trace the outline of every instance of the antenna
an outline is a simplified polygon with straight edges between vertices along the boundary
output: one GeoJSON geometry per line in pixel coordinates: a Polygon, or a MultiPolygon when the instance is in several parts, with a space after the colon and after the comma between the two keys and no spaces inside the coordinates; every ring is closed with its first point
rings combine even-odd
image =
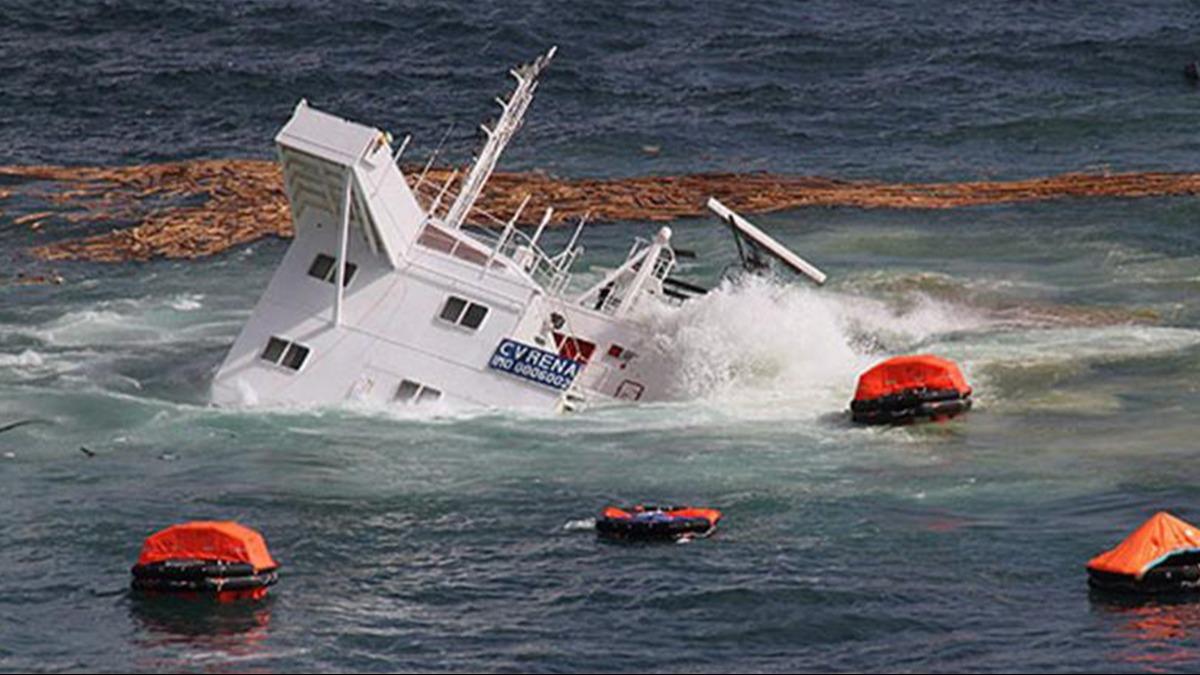
{"type": "Polygon", "coordinates": [[[452,122],[444,133],[439,143],[435,149],[431,154],[416,182],[412,191],[416,192],[423,183],[426,176],[443,147],[450,134],[456,125],[452,122]]]}
{"type": "Polygon", "coordinates": [[[487,139],[470,172],[464,179],[457,197],[446,214],[445,223],[451,229],[459,229],[491,175],[505,147],[522,124],[523,117],[531,101],[538,84],[537,78],[553,58],[557,49],[556,45],[532,62],[510,71],[517,84],[507,101],[497,99],[503,113],[490,130],[485,124],[480,127],[487,139]]]}
{"type": "Polygon", "coordinates": [[[407,148],[412,138],[412,134],[407,134],[394,154],[392,159],[393,163],[397,163],[407,148]]]}

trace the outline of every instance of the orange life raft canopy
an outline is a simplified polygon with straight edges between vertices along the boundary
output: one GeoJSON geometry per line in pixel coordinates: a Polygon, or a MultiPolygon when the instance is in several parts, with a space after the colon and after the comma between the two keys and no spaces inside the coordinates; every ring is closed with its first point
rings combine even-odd
{"type": "Polygon", "coordinates": [[[1095,557],[1087,563],[1090,586],[1104,590],[1149,594],[1192,592],[1200,590],[1200,529],[1165,512],[1158,512],[1114,548],[1095,557]]]}
{"type": "Polygon", "coordinates": [[[232,592],[245,592],[254,597],[261,597],[269,586],[277,580],[277,564],[268,551],[265,541],[259,532],[231,521],[195,521],[171,526],[152,535],[145,540],[137,564],[132,568],[134,589],[173,592],[214,592],[220,595],[232,592]]]}
{"type": "Polygon", "coordinates": [[[934,419],[951,417],[970,409],[972,391],[955,362],[933,355],[912,355],[893,357],[874,366],[860,376],[854,399],[851,404],[853,419],[857,422],[872,424],[901,423],[925,418],[934,419]]]}

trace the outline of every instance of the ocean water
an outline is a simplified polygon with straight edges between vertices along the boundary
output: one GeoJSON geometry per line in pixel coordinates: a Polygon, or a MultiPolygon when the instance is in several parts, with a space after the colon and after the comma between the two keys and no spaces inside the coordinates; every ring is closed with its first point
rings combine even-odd
{"type": "MultiPolygon", "coordinates": [[[[116,265],[56,264],[63,286],[0,286],[0,422],[36,421],[0,434],[0,666],[5,671],[977,671],[1195,671],[1200,665],[1200,604],[1115,602],[1089,593],[1082,565],[1160,508],[1200,521],[1196,408],[1200,403],[1200,204],[1189,198],[1114,201],[1075,200],[930,212],[828,209],[771,214],[754,220],[831,274],[827,288],[762,283],[717,289],[687,314],[658,317],[678,362],[677,401],[561,415],[496,410],[407,412],[367,407],[223,411],[206,405],[211,377],[287,245],[268,239],[207,260],[116,265]],[[128,571],[146,534],[191,518],[232,518],[262,530],[284,571],[263,603],[148,602],[128,594],[128,571]],[[885,355],[928,350],[959,360],[978,395],[976,410],[948,424],[893,429],[855,428],[845,417],[857,373],[885,355]],[[579,526],[608,503],[645,500],[710,504],[726,514],[715,537],[683,545],[612,545],[579,526]]],[[[116,164],[184,158],[270,156],[272,136],[298,98],[415,137],[412,153],[424,157],[451,124],[449,156],[466,159],[508,67],[555,43],[561,48],[504,166],[578,176],[757,170],[908,180],[1035,176],[1074,169],[1196,169],[1198,92],[1181,73],[1195,57],[1200,11],[1193,3],[833,3],[481,3],[335,4],[307,0],[284,3],[0,3],[0,136],[8,163],[116,164]]],[[[725,231],[709,218],[674,223],[677,245],[697,251],[682,276],[711,284],[732,253],[725,231]]],[[[619,223],[587,229],[584,278],[616,260],[651,224],[619,223]]],[[[21,251],[60,234],[15,225],[24,205],[0,200],[4,260],[14,269],[41,269],[21,251]]]]}

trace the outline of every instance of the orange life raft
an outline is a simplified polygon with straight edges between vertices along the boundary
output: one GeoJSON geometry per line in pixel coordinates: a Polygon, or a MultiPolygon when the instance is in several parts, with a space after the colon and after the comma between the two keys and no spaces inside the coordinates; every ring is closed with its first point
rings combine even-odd
{"type": "Polygon", "coordinates": [[[943,419],[955,416],[970,409],[972,391],[955,362],[932,355],[896,356],[875,365],[860,376],[854,399],[850,404],[854,422],[870,424],[890,424],[905,423],[923,419],[943,419]]]}
{"type": "Polygon", "coordinates": [[[222,598],[241,597],[262,597],[278,577],[278,565],[271,556],[262,535],[256,531],[231,521],[194,521],[171,526],[152,535],[145,540],[139,559],[132,569],[134,589],[145,591],[215,594],[222,598]]]}
{"type": "Polygon", "coordinates": [[[601,535],[623,539],[656,539],[677,540],[687,538],[707,537],[714,531],[722,515],[717,509],[683,506],[669,506],[637,505],[628,510],[613,506],[607,507],[596,521],[596,529],[601,535]]]}
{"type": "Polygon", "coordinates": [[[1100,590],[1135,594],[1174,594],[1200,591],[1200,529],[1165,512],[1158,512],[1116,547],[1093,558],[1087,564],[1089,585],[1100,590]]]}

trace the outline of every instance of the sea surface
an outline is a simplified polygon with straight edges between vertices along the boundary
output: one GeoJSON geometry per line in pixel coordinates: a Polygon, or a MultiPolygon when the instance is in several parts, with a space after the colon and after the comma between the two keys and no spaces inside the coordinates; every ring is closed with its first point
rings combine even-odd
{"type": "MultiPolygon", "coordinates": [[[[719,286],[686,314],[662,316],[664,342],[679,358],[675,402],[599,408],[571,416],[499,410],[217,409],[207,405],[211,378],[287,246],[269,239],[201,261],[54,265],[63,285],[0,286],[0,423],[36,420],[0,435],[0,671],[974,671],[1193,672],[1200,668],[1200,603],[1121,603],[1088,593],[1083,565],[1161,508],[1200,523],[1200,205],[1194,198],[1062,201],[938,211],[829,209],[776,213],[754,221],[830,273],[827,287],[770,283],[719,286]],[[128,594],[129,568],[149,532],[194,518],[236,519],[263,532],[284,573],[264,603],[148,602],[128,594]],[[854,427],[845,413],[858,373],[884,356],[920,350],[958,359],[977,393],[977,409],[951,423],[892,429],[854,427]],[[726,514],[715,537],[686,544],[620,545],[599,541],[586,526],[604,505],[648,500],[715,506],[726,514]]],[[[1200,92],[1182,73],[1199,55],[1200,6],[1190,2],[638,2],[634,3],[20,2],[0,0],[0,163],[124,164],[208,157],[272,157],[271,137],[299,100],[415,138],[410,155],[420,161],[446,136],[444,158],[466,161],[510,67],[557,43],[560,50],[502,167],[584,177],[758,170],[886,180],[1017,178],[1080,170],[1198,170],[1200,92]]],[[[715,285],[733,249],[715,219],[674,222],[676,244],[698,254],[682,268],[684,278],[715,285]]],[[[586,229],[582,284],[658,225],[619,222],[586,229]]],[[[9,272],[43,269],[22,251],[62,233],[16,225],[24,204],[0,200],[1,257],[9,272]]]]}

